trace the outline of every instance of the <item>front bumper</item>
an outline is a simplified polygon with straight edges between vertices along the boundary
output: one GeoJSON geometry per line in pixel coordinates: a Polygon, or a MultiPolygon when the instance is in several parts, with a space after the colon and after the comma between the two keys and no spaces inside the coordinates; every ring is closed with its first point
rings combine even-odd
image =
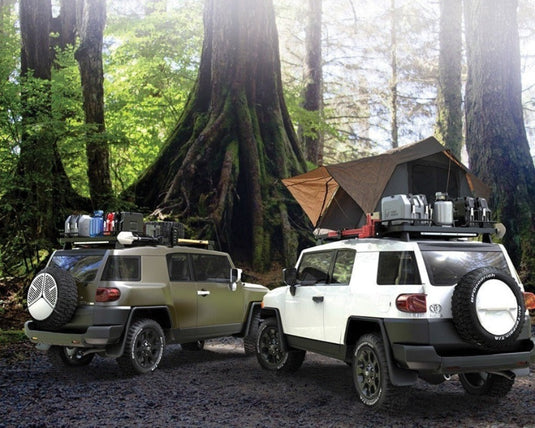
{"type": "Polygon", "coordinates": [[[121,337],[124,330],[124,325],[91,326],[83,333],[64,333],[60,332],[39,330],[35,329],[33,321],[27,321],[24,326],[24,333],[29,338],[32,343],[41,344],[62,346],[75,347],[89,347],[91,348],[105,346],[111,344],[117,343],[121,337]]]}

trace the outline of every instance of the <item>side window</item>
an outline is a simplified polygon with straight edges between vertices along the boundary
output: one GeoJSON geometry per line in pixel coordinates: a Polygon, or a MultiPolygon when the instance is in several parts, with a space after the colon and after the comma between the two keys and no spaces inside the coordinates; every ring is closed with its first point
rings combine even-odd
{"type": "Polygon", "coordinates": [[[332,276],[332,283],[343,285],[348,285],[350,282],[352,272],[355,259],[355,251],[351,250],[339,250],[337,253],[332,276]]]}
{"type": "Polygon", "coordinates": [[[379,260],[377,278],[377,283],[380,285],[388,285],[421,284],[421,281],[414,252],[410,251],[395,251],[391,252],[381,252],[379,255],[379,260]]]}
{"type": "Polygon", "coordinates": [[[228,283],[230,280],[230,270],[231,266],[227,257],[223,255],[215,255],[191,254],[195,280],[199,281],[222,282],[228,283]]]}
{"type": "Polygon", "coordinates": [[[297,280],[303,284],[301,285],[312,285],[318,283],[329,283],[329,272],[334,254],[334,251],[323,251],[325,252],[308,253],[304,254],[301,260],[297,274],[297,280]]]}
{"type": "Polygon", "coordinates": [[[102,274],[101,280],[106,281],[140,281],[141,277],[140,256],[110,256],[107,260],[104,270],[102,274]]]}
{"type": "Polygon", "coordinates": [[[169,254],[167,257],[167,262],[168,270],[170,281],[190,281],[191,277],[189,267],[187,254],[179,253],[169,254]]]}

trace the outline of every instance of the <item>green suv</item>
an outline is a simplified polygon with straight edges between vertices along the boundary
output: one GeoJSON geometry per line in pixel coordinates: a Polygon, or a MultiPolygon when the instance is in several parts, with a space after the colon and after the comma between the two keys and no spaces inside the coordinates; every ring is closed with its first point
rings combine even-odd
{"type": "Polygon", "coordinates": [[[112,248],[99,245],[81,245],[74,248],[55,251],[49,261],[46,268],[39,272],[30,285],[27,296],[28,310],[33,319],[25,323],[25,333],[39,350],[47,351],[51,362],[61,367],[83,366],[89,364],[95,355],[116,358],[121,369],[128,374],[144,373],[156,370],[166,344],[177,343],[187,350],[201,350],[206,339],[228,336],[244,337],[245,353],[254,355],[261,300],[268,290],[264,286],[246,283],[241,280],[241,269],[236,269],[228,253],[192,247],[152,245],[112,248]]]}

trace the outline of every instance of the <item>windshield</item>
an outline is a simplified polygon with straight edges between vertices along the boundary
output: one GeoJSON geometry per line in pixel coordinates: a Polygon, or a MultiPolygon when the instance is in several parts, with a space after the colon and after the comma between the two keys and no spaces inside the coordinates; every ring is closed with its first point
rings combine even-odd
{"type": "Polygon", "coordinates": [[[50,262],[51,266],[55,265],[67,271],[79,282],[86,283],[95,280],[96,275],[104,257],[105,251],[78,252],[70,251],[57,251],[54,255],[50,262]]]}
{"type": "Polygon", "coordinates": [[[427,271],[431,284],[441,286],[456,285],[464,275],[473,270],[482,267],[495,267],[509,274],[510,272],[505,258],[501,251],[455,251],[441,250],[439,251],[422,251],[427,271]]]}

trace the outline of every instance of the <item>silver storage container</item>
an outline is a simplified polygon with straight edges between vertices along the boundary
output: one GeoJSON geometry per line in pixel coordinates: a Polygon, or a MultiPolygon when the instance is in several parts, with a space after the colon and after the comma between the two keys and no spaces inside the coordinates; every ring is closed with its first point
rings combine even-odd
{"type": "Polygon", "coordinates": [[[381,203],[381,221],[390,221],[390,225],[396,225],[404,223],[411,223],[409,224],[419,223],[414,220],[424,220],[429,219],[429,211],[427,201],[425,195],[408,195],[400,194],[382,198],[381,203]]]}
{"type": "Polygon", "coordinates": [[[433,205],[433,209],[432,220],[435,225],[442,226],[453,226],[454,222],[453,213],[453,202],[450,200],[448,200],[448,195],[445,193],[436,193],[436,199],[433,205]]]}

